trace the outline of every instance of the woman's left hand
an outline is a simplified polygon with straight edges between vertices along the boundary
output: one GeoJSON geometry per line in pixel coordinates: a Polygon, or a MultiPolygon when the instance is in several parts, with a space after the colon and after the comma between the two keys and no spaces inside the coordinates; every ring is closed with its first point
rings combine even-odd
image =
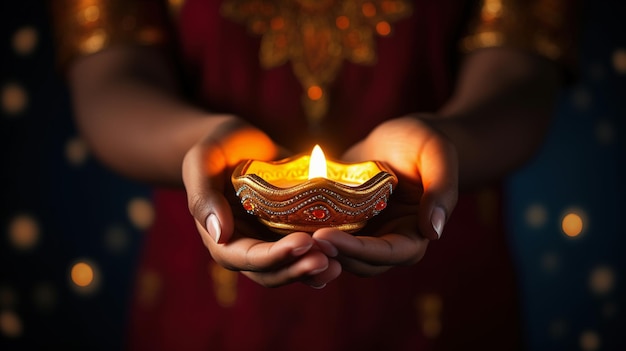
{"type": "Polygon", "coordinates": [[[458,193],[458,163],[456,149],[447,138],[429,126],[425,121],[435,116],[423,115],[422,118],[411,116],[386,121],[373,130],[365,139],[356,144],[347,151],[342,160],[348,162],[358,162],[370,160],[384,161],[398,176],[399,182],[385,210],[370,220],[367,226],[358,233],[350,234],[331,228],[324,228],[316,231],[312,237],[325,247],[329,243],[338,250],[338,259],[343,269],[361,276],[372,276],[383,272],[394,266],[414,264],[424,256],[429,241],[439,239],[446,223],[456,204],[458,193]]]}

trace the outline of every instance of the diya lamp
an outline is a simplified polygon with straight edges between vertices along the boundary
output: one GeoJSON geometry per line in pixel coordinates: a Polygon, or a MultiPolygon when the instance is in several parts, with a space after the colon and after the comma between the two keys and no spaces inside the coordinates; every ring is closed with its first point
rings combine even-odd
{"type": "Polygon", "coordinates": [[[255,216],[272,231],[282,234],[286,234],[297,231],[311,232],[324,227],[333,227],[346,232],[355,232],[363,228],[368,220],[385,209],[393,190],[397,184],[397,177],[383,162],[372,161],[350,164],[326,159],[320,147],[316,145],[311,154],[303,154],[277,161],[267,162],[256,160],[245,160],[237,165],[231,177],[232,183],[244,209],[250,214],[255,216]]]}

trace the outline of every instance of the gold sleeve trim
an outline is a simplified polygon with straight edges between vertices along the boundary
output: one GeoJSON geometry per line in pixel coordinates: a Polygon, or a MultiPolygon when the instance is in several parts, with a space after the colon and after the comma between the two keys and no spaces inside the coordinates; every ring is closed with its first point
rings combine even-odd
{"type": "Polygon", "coordinates": [[[468,35],[461,40],[461,51],[469,52],[482,48],[506,46],[528,50],[555,61],[568,61],[572,59],[574,42],[572,31],[576,22],[573,2],[565,0],[482,0],[475,20],[471,23],[468,35]]]}
{"type": "Polygon", "coordinates": [[[77,57],[94,54],[112,46],[127,45],[154,46],[164,46],[168,40],[167,21],[167,8],[159,1],[139,0],[54,0],[51,7],[56,38],[57,59],[60,65],[64,66],[77,57]]]}

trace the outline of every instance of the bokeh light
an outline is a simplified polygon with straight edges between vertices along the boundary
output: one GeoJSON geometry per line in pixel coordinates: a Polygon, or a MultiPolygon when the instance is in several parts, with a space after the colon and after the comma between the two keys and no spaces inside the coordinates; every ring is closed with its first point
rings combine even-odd
{"type": "Polygon", "coordinates": [[[375,28],[377,33],[382,36],[386,36],[390,34],[391,32],[391,28],[390,24],[386,21],[381,21],[377,23],[375,28]]]}
{"type": "Polygon", "coordinates": [[[226,308],[232,306],[235,302],[237,298],[237,283],[239,274],[234,271],[228,270],[221,266],[213,262],[209,264],[209,271],[214,284],[214,291],[219,305],[226,308]]]}
{"type": "Polygon", "coordinates": [[[580,340],[580,346],[583,351],[595,351],[599,349],[601,344],[599,335],[594,331],[587,330],[581,333],[580,340]]]}
{"type": "Polygon", "coordinates": [[[540,228],[544,226],[547,220],[548,216],[545,206],[538,204],[533,204],[528,207],[525,214],[526,223],[527,223],[529,227],[536,229],[540,228]]]}
{"type": "Polygon", "coordinates": [[[152,203],[148,200],[144,198],[138,197],[130,200],[127,206],[127,210],[128,216],[132,224],[138,229],[147,229],[153,223],[154,217],[154,209],[152,203]]]}
{"type": "Polygon", "coordinates": [[[584,222],[582,216],[578,213],[572,212],[568,212],[563,218],[561,224],[561,228],[564,234],[570,237],[576,237],[580,235],[583,231],[584,227],[584,222]]]}
{"type": "Polygon", "coordinates": [[[373,17],[376,15],[377,11],[376,7],[373,3],[369,2],[366,2],[362,4],[362,12],[364,16],[369,17],[373,17]]]}
{"type": "Polygon", "coordinates": [[[21,28],[16,31],[13,37],[13,47],[15,52],[19,55],[23,55],[23,56],[31,54],[34,50],[38,42],[38,32],[34,27],[26,26],[21,28]]]}
{"type": "Polygon", "coordinates": [[[139,280],[139,284],[138,299],[140,304],[145,308],[149,308],[153,306],[157,301],[160,295],[162,286],[162,280],[160,276],[155,272],[151,271],[146,271],[140,274],[139,280]]]}
{"type": "Polygon", "coordinates": [[[97,265],[92,261],[88,259],[78,259],[71,265],[69,274],[70,278],[70,284],[76,294],[85,295],[91,295],[98,291],[101,281],[101,275],[97,265]]]}
{"type": "Polygon", "coordinates": [[[40,235],[40,231],[38,223],[31,215],[24,214],[15,216],[10,223],[8,233],[11,244],[16,248],[22,250],[28,250],[33,248],[38,243],[40,235]]]}
{"type": "Polygon", "coordinates": [[[314,101],[321,99],[323,95],[323,91],[321,87],[316,85],[313,85],[307,89],[307,95],[309,98],[310,99],[314,101]]]}
{"type": "Polygon", "coordinates": [[[593,292],[598,295],[605,295],[611,292],[614,286],[615,280],[615,276],[614,272],[610,267],[606,266],[599,266],[594,269],[591,273],[590,277],[589,282],[590,287],[593,292]]]}
{"type": "Polygon", "coordinates": [[[2,108],[4,112],[8,115],[17,115],[21,113],[26,107],[28,103],[28,97],[24,88],[20,85],[16,83],[7,83],[2,90],[2,108]]]}
{"type": "Polygon", "coordinates": [[[612,61],[615,71],[621,74],[626,74],[626,49],[622,48],[615,50],[612,56],[612,61]]]}
{"type": "Polygon", "coordinates": [[[82,24],[86,24],[98,21],[100,17],[100,9],[97,5],[92,5],[85,8],[81,11],[77,17],[77,18],[81,23],[82,24]]]}
{"type": "Polygon", "coordinates": [[[70,164],[77,166],[82,165],[88,157],[89,153],[87,145],[83,139],[79,137],[75,137],[68,140],[65,147],[65,154],[66,158],[70,164]]]}
{"type": "Polygon", "coordinates": [[[71,276],[72,282],[76,285],[80,287],[86,287],[92,284],[94,280],[94,271],[92,267],[88,263],[82,262],[78,262],[73,265],[71,269],[71,276]]]}
{"type": "Polygon", "coordinates": [[[350,24],[350,21],[348,17],[343,15],[337,17],[335,22],[338,29],[344,30],[349,28],[350,24]]]}
{"type": "Polygon", "coordinates": [[[22,335],[23,328],[22,321],[16,313],[12,311],[7,310],[0,312],[0,331],[5,337],[10,338],[16,338],[22,335]]]}
{"type": "Polygon", "coordinates": [[[443,300],[438,294],[426,294],[418,297],[415,302],[418,313],[418,318],[421,320],[422,332],[427,338],[435,338],[440,335],[442,328],[442,320],[443,300]]]}
{"type": "Polygon", "coordinates": [[[96,52],[102,49],[106,44],[109,38],[106,32],[102,30],[95,30],[90,36],[83,41],[80,47],[82,53],[87,54],[91,54],[96,52]]]}

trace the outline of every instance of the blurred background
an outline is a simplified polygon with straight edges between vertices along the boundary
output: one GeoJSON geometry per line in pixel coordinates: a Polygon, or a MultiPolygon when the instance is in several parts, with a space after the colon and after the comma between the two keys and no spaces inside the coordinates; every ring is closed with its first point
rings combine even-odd
{"type": "MultiPolygon", "coordinates": [[[[2,142],[0,236],[0,351],[58,347],[65,349],[113,350],[120,348],[130,285],[143,231],[154,220],[149,189],[112,174],[97,162],[75,130],[66,88],[54,65],[54,50],[44,1],[32,0],[2,1],[0,13],[2,65],[0,79],[0,136],[2,142]]],[[[624,228],[626,159],[626,7],[623,1],[586,1],[578,78],[574,85],[562,90],[556,112],[556,118],[547,141],[537,158],[508,181],[509,193],[507,209],[511,243],[520,272],[526,332],[529,350],[626,350],[623,329],[626,324],[626,232],[624,228]]]]}

